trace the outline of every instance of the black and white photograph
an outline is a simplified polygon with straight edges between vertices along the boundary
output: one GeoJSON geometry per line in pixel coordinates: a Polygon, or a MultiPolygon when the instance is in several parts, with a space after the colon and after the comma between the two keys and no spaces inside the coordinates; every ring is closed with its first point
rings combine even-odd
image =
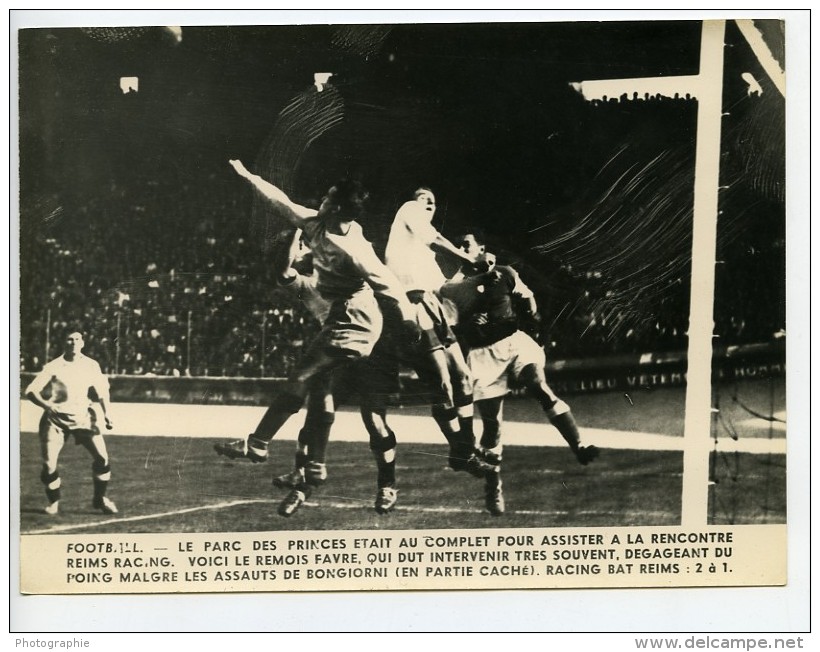
{"type": "Polygon", "coordinates": [[[786,74],[786,20],[774,18],[440,22],[339,21],[323,24],[148,24],[26,27],[17,32],[19,100],[19,431],[19,460],[20,592],[39,594],[784,585],[787,565],[786,74]]]}

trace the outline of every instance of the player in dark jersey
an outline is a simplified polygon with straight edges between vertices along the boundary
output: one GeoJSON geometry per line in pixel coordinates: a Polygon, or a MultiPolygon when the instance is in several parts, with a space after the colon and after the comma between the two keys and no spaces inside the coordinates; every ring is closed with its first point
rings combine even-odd
{"type": "MultiPolygon", "coordinates": [[[[494,266],[488,273],[471,275],[469,270],[447,283],[442,290],[442,295],[452,300],[458,308],[459,320],[457,332],[464,345],[469,348],[468,361],[474,378],[473,397],[484,426],[480,442],[485,459],[492,464],[500,464],[502,459],[501,429],[503,402],[511,383],[525,387],[538,402],[550,422],[560,433],[581,464],[586,465],[597,457],[600,451],[594,446],[584,446],[570,407],[556,395],[545,379],[545,355],[542,348],[528,335],[519,329],[519,316],[515,306],[522,306],[525,316],[537,315],[537,307],[533,293],[522,281],[513,268],[505,266],[494,266]]],[[[487,475],[486,488],[486,507],[492,514],[499,515],[505,512],[500,473],[487,475]]],[[[470,233],[462,238],[462,248],[470,255],[487,255],[485,246],[479,237],[470,233]]]]}

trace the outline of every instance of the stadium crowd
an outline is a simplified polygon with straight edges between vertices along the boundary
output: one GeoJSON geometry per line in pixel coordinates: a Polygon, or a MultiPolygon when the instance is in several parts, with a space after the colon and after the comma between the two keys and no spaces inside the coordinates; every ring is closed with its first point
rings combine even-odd
{"type": "MultiPolygon", "coordinates": [[[[111,225],[98,205],[81,210],[83,229],[59,229],[59,237],[21,233],[20,256],[21,371],[36,371],[60,348],[61,332],[77,324],[87,329],[87,346],[108,374],[273,377],[286,376],[319,326],[302,304],[277,287],[267,255],[243,229],[227,229],[215,219],[202,219],[202,214],[179,215],[179,229],[159,238],[152,230],[153,214],[159,207],[150,205],[151,192],[144,192],[122,213],[130,218],[111,225]],[[184,247],[179,247],[178,234],[190,226],[184,247]]],[[[634,323],[627,306],[621,311],[599,309],[608,284],[605,274],[588,270],[582,274],[567,272],[561,284],[565,295],[568,282],[574,286],[572,300],[557,300],[542,287],[536,290],[543,314],[536,338],[546,347],[550,360],[686,349],[688,285],[681,280],[683,290],[660,304],[650,322],[634,323]]],[[[718,278],[717,320],[718,343],[737,344],[766,341],[780,328],[775,315],[760,311],[761,290],[771,283],[746,282],[742,287],[722,287],[718,278]]],[[[776,259],[783,255],[783,242],[774,241],[770,246],[776,259]]],[[[177,208],[183,213],[186,199],[182,196],[177,208]]],[[[127,204],[129,200],[124,190],[120,200],[127,204]]]]}
{"type": "MultiPolygon", "coordinates": [[[[151,192],[145,192],[112,224],[98,205],[82,210],[82,229],[60,229],[60,237],[41,237],[22,232],[20,246],[21,370],[38,371],[46,358],[60,350],[61,332],[76,324],[87,329],[87,350],[93,351],[106,373],[146,375],[285,376],[309,337],[318,327],[301,304],[277,289],[262,252],[250,244],[247,234],[227,234],[223,224],[217,236],[213,220],[183,214],[186,199],[179,200],[179,230],[158,237],[151,226],[159,208],[150,204],[151,192]],[[179,246],[178,234],[191,227],[184,246],[179,246]]],[[[129,198],[126,190],[112,189],[127,204],[129,198]]]]}
{"type": "MultiPolygon", "coordinates": [[[[159,176],[150,164],[142,169],[129,158],[126,169],[99,192],[53,197],[33,186],[26,194],[39,199],[23,203],[20,236],[20,364],[23,371],[37,371],[58,349],[66,326],[86,330],[86,347],[108,374],[273,377],[286,376],[319,327],[304,306],[276,286],[266,234],[259,231],[265,216],[217,172],[212,172],[204,184],[191,182],[184,170],[159,176]]],[[[651,216],[646,198],[630,206],[647,233],[641,245],[625,246],[620,267],[564,264],[537,255],[511,259],[499,251],[499,262],[514,266],[534,291],[542,313],[536,336],[552,360],[686,349],[689,306],[688,244],[674,254],[681,262],[650,306],[632,303],[631,271],[640,266],[645,284],[659,280],[659,268],[646,263],[643,247],[659,240],[650,229],[660,221],[669,232],[669,206],[651,216]]],[[[768,341],[783,328],[785,241],[779,221],[770,219],[767,206],[782,206],[782,197],[773,191],[761,202],[745,183],[733,183],[725,201],[737,202],[719,237],[715,313],[717,344],[730,345],[768,341]]],[[[591,142],[612,147],[605,135],[628,133],[637,116],[644,125],[648,116],[665,125],[678,125],[677,130],[663,129],[667,141],[628,138],[638,160],[662,158],[657,151],[677,151],[647,178],[636,177],[631,185],[646,188],[678,207],[686,204],[688,191],[675,172],[691,151],[692,99],[633,95],[592,101],[578,118],[592,133],[591,142]],[[657,177],[668,178],[671,187],[657,183],[657,177]]],[[[611,194],[616,207],[601,202],[590,226],[593,236],[608,219],[611,230],[620,228],[611,217],[632,201],[635,190],[611,194]]],[[[584,260],[610,259],[607,238],[573,235],[584,243],[574,250],[589,253],[593,245],[599,249],[584,260]]],[[[734,108],[743,135],[742,108],[754,116],[755,98],[734,108]]],[[[565,218],[576,222],[590,207],[576,205],[565,218]]],[[[366,235],[376,244],[387,235],[376,230],[366,235]]],[[[686,217],[677,208],[676,221],[686,229],[686,217]]],[[[522,224],[521,229],[540,233],[534,224],[522,224]]]]}

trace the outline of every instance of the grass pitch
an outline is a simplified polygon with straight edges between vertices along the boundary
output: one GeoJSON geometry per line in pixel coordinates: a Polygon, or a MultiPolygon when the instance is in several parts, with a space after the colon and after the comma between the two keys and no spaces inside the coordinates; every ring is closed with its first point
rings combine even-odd
{"type": "MultiPolygon", "coordinates": [[[[589,467],[578,466],[568,449],[553,447],[507,447],[502,468],[507,512],[496,518],[484,510],[483,481],[446,468],[446,445],[400,445],[398,462],[399,502],[394,512],[380,516],[372,509],[375,495],[375,465],[366,444],[355,442],[331,442],[328,453],[329,479],[292,518],[282,518],[275,511],[286,491],[272,487],[270,478],[288,469],[292,459],[293,442],[274,442],[268,463],[256,464],[217,457],[208,439],[154,437],[116,437],[111,443],[114,478],[108,491],[121,510],[117,516],[104,516],[91,509],[90,460],[84,450],[69,444],[62,454],[63,496],[60,515],[52,518],[41,513],[45,498],[38,478],[39,464],[36,435],[22,437],[21,531],[65,533],[192,532],[248,532],[286,530],[494,528],[678,525],[681,507],[682,453],[673,451],[607,450],[589,467]]],[[[785,522],[785,470],[782,457],[741,454],[726,460],[735,470],[712,488],[711,520],[716,523],[785,522]]]]}
{"type": "MultiPolygon", "coordinates": [[[[206,437],[107,435],[113,475],[108,494],[120,507],[120,515],[106,517],[91,509],[91,460],[84,449],[68,443],[61,456],[63,495],[60,514],[52,518],[42,513],[44,503],[37,436],[27,431],[21,435],[21,533],[68,533],[243,532],[301,530],[574,527],[674,526],[680,523],[683,457],[684,388],[672,388],[648,392],[575,395],[570,401],[582,429],[608,434],[612,446],[604,446],[600,459],[582,468],[554,430],[545,421],[534,400],[508,399],[505,411],[503,478],[507,512],[495,518],[484,509],[483,481],[449,469],[443,442],[426,408],[419,406],[391,411],[391,419],[400,420],[398,458],[399,501],[394,512],[381,516],[375,513],[376,469],[358,418],[348,412],[348,426],[335,425],[328,451],[329,479],[292,518],[282,518],[275,511],[287,492],[271,486],[271,479],[292,467],[294,441],[273,440],[269,462],[260,465],[218,457],[212,447],[217,440],[206,437]],[[646,445],[633,445],[634,432],[655,433],[646,445]]],[[[785,415],[785,384],[780,380],[722,387],[721,410],[712,435],[722,438],[712,455],[708,515],[712,524],[786,523],[786,457],[778,452],[731,452],[730,440],[765,445],[758,450],[783,450],[784,423],[752,417],[741,403],[760,412],[785,415]]],[[[236,408],[226,406],[218,411],[224,418],[227,437],[235,426],[236,408]]],[[[134,419],[144,418],[149,406],[134,406],[134,419]]]]}

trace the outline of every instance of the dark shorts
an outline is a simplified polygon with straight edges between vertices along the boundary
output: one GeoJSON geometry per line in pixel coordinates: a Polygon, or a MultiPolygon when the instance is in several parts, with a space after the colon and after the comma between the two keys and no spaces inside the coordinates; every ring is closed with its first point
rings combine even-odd
{"type": "Polygon", "coordinates": [[[396,402],[402,388],[399,375],[400,367],[399,349],[395,347],[391,335],[383,335],[373,350],[370,356],[353,361],[336,369],[333,374],[333,393],[337,406],[358,404],[376,406],[386,406],[396,402]]]}
{"type": "Polygon", "coordinates": [[[362,402],[385,403],[392,397],[400,393],[401,387],[399,372],[401,365],[401,348],[397,339],[397,334],[393,329],[385,328],[383,333],[369,357],[356,363],[354,367],[357,377],[357,383],[362,402]]]}

